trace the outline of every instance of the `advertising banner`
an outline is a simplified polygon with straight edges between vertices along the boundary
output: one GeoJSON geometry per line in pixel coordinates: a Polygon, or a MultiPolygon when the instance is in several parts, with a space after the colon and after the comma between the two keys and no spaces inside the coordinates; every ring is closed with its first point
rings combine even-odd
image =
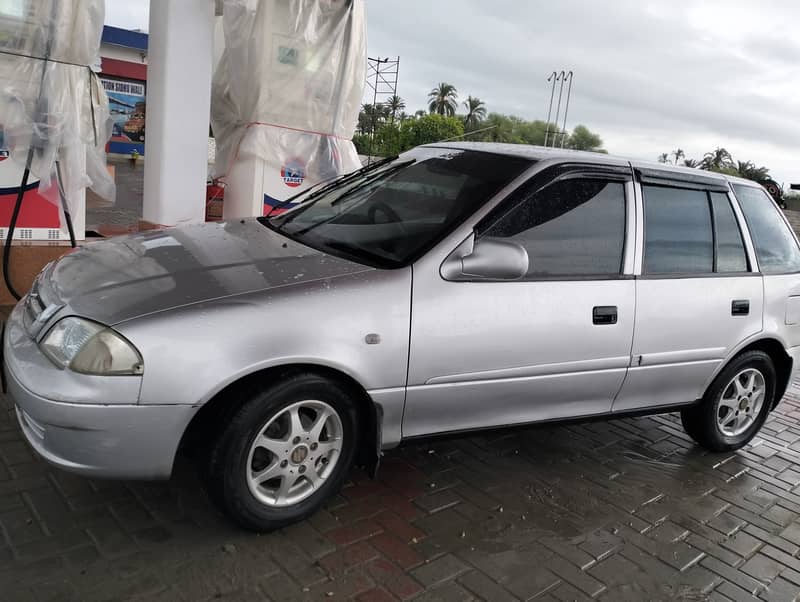
{"type": "Polygon", "coordinates": [[[113,133],[109,142],[108,151],[114,153],[129,154],[135,150],[144,155],[146,101],[145,82],[130,80],[111,79],[101,77],[100,79],[108,97],[110,111],[113,122],[113,133]]]}

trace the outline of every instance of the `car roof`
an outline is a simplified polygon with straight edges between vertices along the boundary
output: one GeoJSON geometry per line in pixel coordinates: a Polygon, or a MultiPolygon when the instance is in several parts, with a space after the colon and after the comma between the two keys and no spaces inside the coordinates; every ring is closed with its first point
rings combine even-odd
{"type": "Polygon", "coordinates": [[[692,176],[695,180],[698,176],[712,180],[759,187],[758,183],[742,178],[693,168],[676,166],[650,161],[639,160],[621,156],[602,153],[520,144],[485,142],[462,142],[441,142],[424,145],[425,147],[470,150],[524,158],[534,161],[543,161],[547,160],[560,161],[602,162],[609,164],[630,164],[635,168],[647,170],[655,170],[673,174],[678,180],[682,176],[692,176]]]}

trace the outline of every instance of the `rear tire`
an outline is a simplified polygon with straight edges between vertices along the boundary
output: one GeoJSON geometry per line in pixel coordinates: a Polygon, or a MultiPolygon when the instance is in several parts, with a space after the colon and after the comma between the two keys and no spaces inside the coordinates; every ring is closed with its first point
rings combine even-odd
{"type": "Polygon", "coordinates": [[[681,411],[681,418],[685,431],[700,445],[713,452],[725,452],[740,449],[754,437],[763,425],[769,413],[775,394],[777,378],[774,365],[769,355],[762,351],[755,350],[743,353],[733,359],[717,376],[707,390],[700,404],[681,411]]]}
{"type": "Polygon", "coordinates": [[[318,510],[342,485],[352,465],[359,441],[358,417],[351,393],[337,383],[312,373],[294,373],[271,385],[256,387],[243,393],[247,398],[222,428],[209,454],[207,477],[207,485],[212,498],[232,519],[245,528],[256,531],[270,531],[304,519],[318,510]]]}

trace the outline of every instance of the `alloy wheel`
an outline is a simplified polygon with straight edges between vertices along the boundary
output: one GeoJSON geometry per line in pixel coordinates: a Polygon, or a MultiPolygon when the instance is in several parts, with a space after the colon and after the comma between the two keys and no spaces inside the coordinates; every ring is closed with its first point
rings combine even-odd
{"type": "Polygon", "coordinates": [[[722,434],[729,437],[735,437],[741,435],[757,420],[764,402],[766,391],[766,386],[763,374],[755,368],[747,368],[738,373],[723,390],[717,409],[717,426],[722,434]]]}
{"type": "Polygon", "coordinates": [[[336,411],[327,403],[316,400],[308,400],[294,403],[280,410],[259,429],[249,451],[246,468],[247,483],[251,493],[263,504],[274,507],[286,507],[303,501],[319,489],[332,472],[340,456],[343,442],[343,428],[341,419],[336,411]]]}

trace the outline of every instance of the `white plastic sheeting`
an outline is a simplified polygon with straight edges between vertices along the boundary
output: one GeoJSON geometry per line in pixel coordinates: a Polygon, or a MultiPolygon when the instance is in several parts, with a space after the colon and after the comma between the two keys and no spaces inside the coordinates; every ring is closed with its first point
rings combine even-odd
{"type": "Polygon", "coordinates": [[[212,89],[212,125],[217,143],[215,174],[225,176],[235,161],[256,158],[264,161],[269,171],[283,174],[288,185],[285,193],[293,192],[293,175],[311,181],[319,181],[359,168],[360,164],[352,141],[363,92],[366,67],[366,32],[363,0],[223,0],[223,20],[225,48],[214,74],[212,89]]]}
{"type": "Polygon", "coordinates": [[[19,14],[0,14],[0,117],[12,159],[20,165],[25,165],[30,147],[34,149],[31,173],[40,180],[39,192],[58,204],[57,187],[52,185],[56,174],[56,161],[60,170],[67,206],[72,213],[78,197],[87,186],[104,198],[113,201],[115,190],[114,183],[106,168],[105,145],[110,137],[112,124],[106,94],[92,67],[99,65],[99,51],[105,12],[104,0],[38,0],[20,4],[23,12],[19,14]]]}

